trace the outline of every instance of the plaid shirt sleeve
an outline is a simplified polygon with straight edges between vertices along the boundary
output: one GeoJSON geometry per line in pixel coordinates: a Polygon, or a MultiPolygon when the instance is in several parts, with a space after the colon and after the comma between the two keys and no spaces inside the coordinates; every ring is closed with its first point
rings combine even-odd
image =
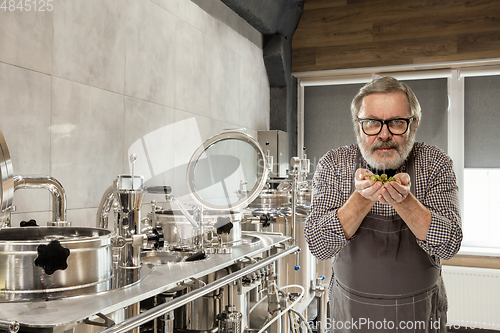
{"type": "Polygon", "coordinates": [[[458,190],[455,174],[453,170],[451,159],[439,150],[431,150],[426,155],[432,163],[429,167],[428,172],[424,173],[426,181],[419,180],[421,184],[426,184],[425,189],[422,189],[425,194],[421,200],[422,204],[430,210],[432,218],[426,241],[418,240],[419,245],[430,255],[434,255],[445,260],[449,259],[455,255],[459,250],[462,239],[462,233],[460,213],[459,209],[458,190]]]}
{"type": "Polygon", "coordinates": [[[339,177],[331,152],[328,152],[318,163],[313,180],[313,188],[311,210],[306,223],[305,232],[305,236],[312,254],[322,260],[331,258],[343,248],[348,242],[345,236],[337,214],[337,209],[342,206],[344,202],[342,190],[340,187],[343,182],[338,179],[339,177]]]}

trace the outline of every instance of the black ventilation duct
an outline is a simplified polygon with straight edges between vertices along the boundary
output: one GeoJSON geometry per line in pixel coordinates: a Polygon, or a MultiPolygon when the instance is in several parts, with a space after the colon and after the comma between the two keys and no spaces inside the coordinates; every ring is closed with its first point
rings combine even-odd
{"type": "Polygon", "coordinates": [[[291,74],[291,41],[303,11],[304,0],[220,0],[263,35],[263,55],[270,86],[270,130],[282,130],[289,133],[290,143],[290,156],[297,156],[296,140],[297,121],[296,117],[297,103],[297,81],[291,74]]]}

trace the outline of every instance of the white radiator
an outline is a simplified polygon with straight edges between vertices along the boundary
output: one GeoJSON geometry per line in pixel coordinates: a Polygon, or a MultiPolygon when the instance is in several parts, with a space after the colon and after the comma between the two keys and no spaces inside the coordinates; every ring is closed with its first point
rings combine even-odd
{"type": "Polygon", "coordinates": [[[458,327],[495,330],[500,330],[500,270],[494,269],[472,268],[452,266],[443,266],[443,278],[448,297],[449,310],[448,311],[448,325],[458,327]]]}

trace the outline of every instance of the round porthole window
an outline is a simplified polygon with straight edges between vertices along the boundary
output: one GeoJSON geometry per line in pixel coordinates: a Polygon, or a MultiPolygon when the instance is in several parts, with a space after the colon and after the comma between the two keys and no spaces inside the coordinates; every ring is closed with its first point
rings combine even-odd
{"type": "Polygon", "coordinates": [[[267,180],[268,172],[265,154],[257,141],[245,133],[237,131],[228,131],[217,135],[204,142],[194,153],[188,165],[187,172],[188,187],[191,195],[196,202],[206,208],[214,210],[235,210],[246,207],[251,202],[260,194],[267,180]]]}

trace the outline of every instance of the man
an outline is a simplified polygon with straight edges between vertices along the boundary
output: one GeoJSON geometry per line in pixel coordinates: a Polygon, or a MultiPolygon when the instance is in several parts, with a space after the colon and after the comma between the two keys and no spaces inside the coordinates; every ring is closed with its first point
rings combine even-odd
{"type": "Polygon", "coordinates": [[[331,326],[334,332],[366,331],[423,332],[446,332],[447,301],[441,275],[441,259],[448,259],[458,252],[462,238],[457,186],[451,160],[440,148],[413,141],[422,115],[416,96],[408,86],[390,77],[382,77],[365,85],[353,100],[351,110],[358,143],[329,151],[318,162],[313,182],[312,204],[305,231],[311,252],[320,259],[333,258],[333,276],[330,284],[331,326]],[[384,183],[370,179],[371,175],[384,173],[396,180],[384,183]]]}

